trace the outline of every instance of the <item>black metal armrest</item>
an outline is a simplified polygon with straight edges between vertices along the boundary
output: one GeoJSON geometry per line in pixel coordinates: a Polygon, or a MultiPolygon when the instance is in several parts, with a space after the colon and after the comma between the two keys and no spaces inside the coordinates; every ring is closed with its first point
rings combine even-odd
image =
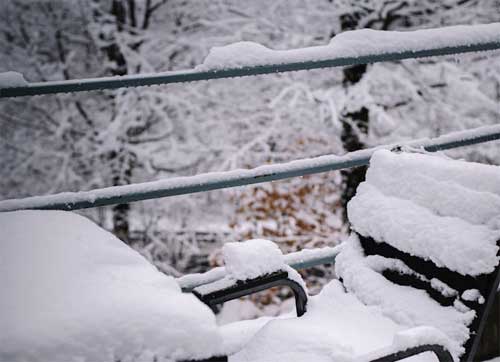
{"type": "Polygon", "coordinates": [[[177,361],[180,362],[228,362],[228,356],[215,356],[217,357],[212,357],[207,359],[195,360],[191,360],[177,361]]]}
{"type": "Polygon", "coordinates": [[[277,286],[288,286],[294,293],[297,314],[300,318],[306,311],[307,301],[307,294],[299,283],[289,278],[287,271],[280,271],[255,278],[243,281],[237,280],[235,284],[228,287],[205,294],[201,294],[196,288],[193,292],[201,301],[208,305],[214,312],[216,305],[235,299],[277,286]]]}
{"type": "Polygon", "coordinates": [[[437,344],[430,344],[426,345],[423,345],[406,349],[407,350],[395,352],[379,358],[371,360],[370,362],[393,362],[397,361],[416,355],[426,352],[433,352],[437,357],[440,362],[453,362],[452,356],[448,350],[442,346],[437,344]]]}

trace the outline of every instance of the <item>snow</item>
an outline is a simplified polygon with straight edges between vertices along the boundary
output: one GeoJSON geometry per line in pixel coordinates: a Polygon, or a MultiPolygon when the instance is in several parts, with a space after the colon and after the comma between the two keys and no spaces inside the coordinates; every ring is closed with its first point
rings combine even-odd
{"type": "Polygon", "coordinates": [[[28,83],[24,78],[23,74],[17,72],[11,71],[6,72],[0,73],[0,89],[4,88],[23,87],[28,86],[28,83]]]}
{"type": "Polygon", "coordinates": [[[224,244],[222,250],[226,270],[231,277],[236,280],[244,280],[251,279],[285,269],[286,264],[284,262],[283,254],[277,245],[271,241],[262,239],[253,239],[242,242],[232,242],[224,244]]]}
{"type": "Polygon", "coordinates": [[[497,250],[497,242],[500,238],[500,232],[498,228],[493,229],[479,223],[479,220],[496,226],[498,216],[490,213],[496,206],[495,201],[500,193],[496,180],[500,180],[500,167],[465,163],[422,154],[397,154],[384,150],[375,153],[372,157],[365,182],[358,187],[356,195],[348,204],[348,215],[353,229],[364,236],[370,236],[379,241],[384,241],[397,248],[410,254],[432,261],[439,267],[446,267],[461,274],[475,276],[492,272],[498,263],[497,250]],[[448,183],[460,184],[463,188],[471,188],[482,192],[456,193],[447,188],[448,183]],[[467,210],[458,204],[468,195],[467,210]],[[444,183],[438,182],[446,177],[450,180],[444,183]],[[466,216],[466,212],[477,215],[473,217],[466,216]],[[472,223],[466,220],[474,219],[476,223],[472,223]],[[417,172],[422,177],[414,177],[417,172]]]}
{"type": "Polygon", "coordinates": [[[193,295],[182,293],[174,279],[159,272],[141,256],[120,241],[85,218],[69,212],[51,211],[22,211],[0,214],[0,295],[0,324],[2,328],[0,335],[0,361],[57,361],[138,360],[152,360],[154,355],[161,361],[207,357],[221,351],[222,341],[213,313],[193,295]]]}
{"type": "Polygon", "coordinates": [[[442,157],[430,157],[424,154],[412,153],[404,153],[398,154],[386,152],[377,152],[372,156],[370,164],[376,166],[368,168],[367,177],[370,184],[374,186],[385,195],[401,198],[407,198],[418,205],[427,208],[436,214],[457,217],[473,224],[485,224],[495,228],[500,228],[500,172],[498,168],[493,166],[457,160],[453,161],[442,157]],[[388,175],[398,175],[398,177],[388,177],[388,175]]]}
{"type": "Polygon", "coordinates": [[[475,289],[470,289],[468,290],[467,290],[462,293],[462,299],[468,301],[476,301],[480,304],[483,304],[485,301],[484,297],[480,294],[479,290],[475,289]]]}
{"type": "Polygon", "coordinates": [[[448,350],[452,348],[450,344],[449,339],[442,332],[435,328],[427,326],[421,326],[413,328],[407,330],[401,331],[395,334],[392,346],[399,351],[405,350],[409,348],[417,346],[426,345],[438,344],[445,347],[448,350]]]}
{"type": "MultiPolygon", "coordinates": [[[[396,143],[348,153],[342,156],[334,155],[326,155],[313,158],[297,160],[286,163],[260,166],[253,169],[240,169],[223,172],[213,172],[187,177],[180,177],[121,186],[108,187],[89,191],[73,192],[65,192],[53,195],[29,197],[22,199],[13,199],[0,201],[0,211],[12,211],[22,209],[34,209],[44,207],[52,207],[56,204],[58,208],[67,207],[80,202],[88,202],[103,201],[98,205],[107,204],[113,204],[118,201],[108,201],[106,200],[120,199],[133,194],[136,200],[148,199],[154,197],[159,197],[160,192],[165,196],[170,196],[254,183],[258,180],[265,181],[266,176],[278,179],[330,170],[334,170],[366,164],[375,151],[382,148],[391,149],[397,146],[406,145],[417,148],[433,145],[445,145],[467,140],[473,140],[500,133],[500,125],[492,125],[465,131],[455,132],[432,139],[425,138],[405,143],[396,143]]],[[[482,180],[481,185],[496,189],[499,184],[492,181],[482,180]]]]}
{"type": "MultiPolygon", "coordinates": [[[[236,354],[229,357],[229,362],[270,362],[278,360],[285,360],[291,362],[321,361],[336,362],[369,361],[377,357],[410,347],[430,343],[441,343],[446,346],[453,347],[448,337],[437,329],[429,326],[422,326],[411,328],[399,324],[384,315],[379,308],[364,305],[352,294],[346,292],[339,280],[334,280],[325,286],[319,295],[310,298],[309,310],[301,319],[285,316],[267,321],[243,347],[236,354]]],[[[404,360],[410,362],[436,361],[432,354],[423,354],[404,360]]]]}
{"type": "Polygon", "coordinates": [[[204,273],[196,273],[185,275],[176,279],[181,288],[188,291],[202,285],[211,283],[224,278],[226,274],[225,267],[217,267],[212,269],[211,269],[204,273]]]}
{"type": "Polygon", "coordinates": [[[346,289],[354,295],[363,303],[380,311],[386,316],[400,325],[406,326],[406,329],[423,326],[432,327],[437,329],[446,335],[449,340],[450,351],[456,358],[463,353],[463,343],[469,338],[469,330],[467,326],[472,322],[476,312],[468,310],[461,311],[452,306],[444,307],[434,300],[424,291],[395,284],[386,279],[383,275],[371,268],[364,255],[357,236],[353,234],[346,242],[343,250],[337,258],[335,265],[335,271],[342,280],[346,289]]]}
{"type": "Polygon", "coordinates": [[[267,324],[271,320],[276,319],[271,317],[261,317],[253,320],[244,320],[226,324],[219,327],[223,340],[222,350],[226,352],[229,355],[235,354],[243,348],[261,328],[267,324]]]}
{"type": "MultiPolygon", "coordinates": [[[[498,222],[498,206],[500,171],[498,167],[453,160],[436,154],[418,153],[397,153],[379,149],[372,155],[365,182],[360,185],[348,206],[348,216],[353,230],[364,236],[369,236],[380,242],[385,242],[400,250],[433,262],[436,266],[445,267],[464,275],[476,276],[492,272],[499,263],[497,242],[500,238],[500,226],[498,222]]],[[[448,348],[456,360],[464,353],[463,345],[469,338],[469,326],[476,314],[457,298],[452,306],[443,307],[423,291],[391,283],[380,272],[388,268],[404,274],[412,274],[427,282],[443,295],[449,297],[458,296],[458,292],[434,277],[429,281],[411,270],[399,261],[375,256],[365,257],[357,235],[353,233],[336,259],[335,270],[346,288],[365,304],[380,309],[384,315],[409,328],[432,327],[446,335],[448,348]]],[[[462,293],[463,300],[473,300],[484,303],[484,299],[476,289],[462,293]]],[[[413,332],[408,335],[408,344],[420,340],[411,336],[413,332]]],[[[399,343],[396,337],[395,344],[399,343]]]]}
{"type": "Polygon", "coordinates": [[[329,45],[289,50],[272,50],[260,44],[246,41],[234,43],[226,46],[212,48],[202,64],[194,68],[198,71],[221,70],[226,69],[300,62],[329,60],[339,58],[356,58],[364,56],[392,53],[415,52],[423,50],[450,47],[467,46],[477,43],[487,43],[500,41],[500,22],[480,25],[464,25],[402,32],[396,31],[382,31],[370,29],[363,29],[343,32],[332,38],[329,45]]]}
{"type": "Polygon", "coordinates": [[[432,278],[430,281],[430,284],[432,288],[440,292],[443,296],[448,297],[452,297],[457,295],[458,293],[457,291],[449,286],[445,283],[436,278],[432,278]]]}
{"type": "Polygon", "coordinates": [[[286,360],[290,362],[309,361],[351,361],[354,355],[367,353],[382,346],[391,344],[394,333],[402,329],[397,324],[382,316],[377,310],[364,306],[352,295],[345,292],[340,282],[335,280],[324,287],[319,295],[311,298],[309,303],[308,312],[300,318],[288,318],[273,320],[269,322],[261,329],[255,335],[242,350],[230,358],[230,362],[251,361],[267,361],[286,360]]]}

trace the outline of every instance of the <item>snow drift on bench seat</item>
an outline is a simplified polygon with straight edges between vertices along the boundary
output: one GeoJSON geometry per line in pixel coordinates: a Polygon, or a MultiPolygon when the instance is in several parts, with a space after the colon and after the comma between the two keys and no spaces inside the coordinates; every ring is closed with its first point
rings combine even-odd
{"type": "Polygon", "coordinates": [[[0,361],[83,362],[108,361],[154,361],[169,361],[174,357],[179,359],[208,357],[220,353],[222,339],[218,331],[213,312],[192,295],[182,293],[174,279],[159,272],[141,256],[112,235],[85,218],[73,213],[54,211],[22,211],[0,214],[0,361]]]}

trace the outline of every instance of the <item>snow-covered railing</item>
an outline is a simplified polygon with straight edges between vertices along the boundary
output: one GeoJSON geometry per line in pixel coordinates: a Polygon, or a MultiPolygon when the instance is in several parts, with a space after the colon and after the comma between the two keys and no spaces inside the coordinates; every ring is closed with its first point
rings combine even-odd
{"type": "Polygon", "coordinates": [[[0,201],[0,211],[9,211],[27,209],[48,209],[73,210],[145,200],[207,191],[259,183],[324,172],[349,168],[368,164],[371,156],[378,148],[392,149],[396,147],[405,147],[418,148],[431,152],[472,145],[500,139],[500,125],[493,125],[457,132],[431,139],[423,139],[406,142],[390,144],[348,153],[340,156],[334,155],[328,155],[307,159],[298,160],[286,163],[262,166],[252,169],[242,169],[223,172],[215,172],[186,177],[179,177],[156,181],[120,186],[111,187],[81,192],[68,192],[50,195],[0,201]]]}
{"type": "Polygon", "coordinates": [[[0,85],[0,98],[39,95],[44,94],[73,92],[143,86],[245,76],[361,64],[464,53],[500,49],[500,22],[482,25],[458,26],[404,32],[388,31],[378,31],[366,29],[344,32],[334,37],[328,45],[289,50],[272,50],[258,44],[247,42],[236,43],[223,47],[213,48],[203,63],[193,69],[180,71],[122,76],[33,83],[19,83],[0,85]]]}

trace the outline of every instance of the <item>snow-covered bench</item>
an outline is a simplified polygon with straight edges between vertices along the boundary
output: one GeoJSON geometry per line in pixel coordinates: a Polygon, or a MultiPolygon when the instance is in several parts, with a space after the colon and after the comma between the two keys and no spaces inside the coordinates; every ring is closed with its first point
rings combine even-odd
{"type": "MultiPolygon", "coordinates": [[[[500,168],[451,160],[428,155],[377,151],[372,158],[366,181],[359,188],[348,209],[353,231],[334,263],[339,280],[333,280],[307,302],[307,311],[300,319],[293,315],[216,325],[214,314],[194,294],[182,293],[175,280],[160,273],[139,255],[110,234],[84,218],[71,213],[44,211],[27,211],[0,214],[0,283],[2,297],[0,301],[0,361],[162,361],[207,359],[237,361],[396,361],[410,356],[411,362],[454,359],[472,362],[488,309],[499,282],[498,242],[500,238],[500,168]]],[[[301,281],[294,270],[285,267],[279,251],[265,242],[257,242],[251,247],[230,243],[224,250],[228,274],[225,279],[196,290],[200,298],[249,280],[280,273],[300,285],[301,281]]]]}
{"type": "MultiPolygon", "coordinates": [[[[488,309],[496,292],[500,276],[498,246],[500,239],[500,168],[414,153],[395,154],[388,151],[377,151],[372,158],[366,181],[358,188],[356,196],[349,203],[348,212],[353,231],[336,260],[335,268],[338,278],[327,285],[319,295],[310,299],[308,311],[302,319],[278,320],[267,323],[231,361],[268,361],[277,360],[302,361],[392,361],[420,351],[418,346],[440,346],[451,353],[454,360],[473,361],[488,309]]],[[[411,361],[435,361],[429,352],[412,357],[411,361]]]]}

